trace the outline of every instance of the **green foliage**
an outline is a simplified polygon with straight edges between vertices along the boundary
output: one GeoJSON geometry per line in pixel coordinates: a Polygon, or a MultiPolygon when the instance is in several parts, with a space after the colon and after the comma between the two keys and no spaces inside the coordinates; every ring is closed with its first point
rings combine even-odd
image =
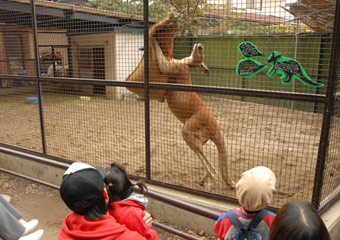
{"type": "Polygon", "coordinates": [[[173,11],[180,16],[179,24],[179,28],[178,35],[181,36],[197,36],[201,29],[203,24],[203,17],[206,11],[209,11],[213,5],[207,3],[207,0],[160,0],[167,2],[171,7],[172,11],[173,11]]]}
{"type": "Polygon", "coordinates": [[[312,32],[313,32],[308,26],[304,25],[300,25],[298,32],[297,29],[297,25],[281,24],[276,24],[278,25],[262,26],[261,25],[261,29],[264,33],[269,34],[274,34],[289,33],[293,34],[297,32],[301,33],[312,32]]]}
{"type": "MultiPolygon", "coordinates": [[[[161,19],[166,17],[169,12],[171,11],[180,16],[179,21],[179,28],[178,35],[183,36],[196,36],[201,28],[202,23],[201,19],[204,14],[204,11],[208,10],[212,6],[207,3],[207,0],[149,0],[149,16],[153,18],[157,18],[161,19]]],[[[143,0],[88,0],[89,6],[101,9],[130,14],[137,15],[143,15],[143,0]]]]}

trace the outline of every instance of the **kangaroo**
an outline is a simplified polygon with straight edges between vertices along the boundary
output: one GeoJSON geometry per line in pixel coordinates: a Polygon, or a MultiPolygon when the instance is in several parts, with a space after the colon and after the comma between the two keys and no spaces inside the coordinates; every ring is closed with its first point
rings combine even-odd
{"type": "MultiPolygon", "coordinates": [[[[228,175],[227,158],[225,147],[224,137],[217,122],[216,118],[199,96],[194,92],[176,91],[168,90],[165,94],[166,101],[171,112],[184,124],[182,130],[182,136],[187,144],[196,154],[206,168],[206,172],[199,184],[204,186],[209,178],[214,178],[217,172],[214,167],[204,154],[203,149],[203,145],[209,140],[214,142],[218,151],[218,165],[224,181],[229,187],[234,187],[234,182],[230,180],[228,175]]],[[[167,76],[169,83],[183,84],[192,85],[191,78],[191,69],[198,68],[205,73],[209,73],[209,69],[204,63],[204,48],[202,44],[195,44],[190,56],[179,60],[171,58],[166,58],[160,46],[156,41],[154,45],[158,66],[163,75],[167,76]]]]}
{"type": "MultiPolygon", "coordinates": [[[[203,152],[203,146],[208,140],[212,140],[217,147],[219,167],[223,178],[226,184],[233,187],[235,183],[229,179],[227,165],[227,154],[225,148],[224,137],[220,129],[215,117],[205,104],[196,93],[191,92],[150,89],[150,99],[156,99],[160,101],[166,101],[169,108],[174,115],[184,124],[182,130],[182,135],[186,143],[196,154],[202,162],[206,169],[206,173],[198,184],[203,185],[211,178],[214,178],[217,172],[214,167],[203,152]]],[[[204,63],[204,48],[202,44],[196,44],[190,56],[179,60],[173,58],[173,44],[178,28],[177,19],[173,13],[170,13],[167,18],[152,26],[149,31],[149,63],[150,71],[149,78],[150,82],[165,83],[175,83],[191,85],[191,69],[197,68],[205,73],[209,73],[209,69],[204,63]]],[[[128,77],[125,81],[133,81],[144,82],[144,55],[138,66],[128,77]]],[[[144,98],[144,88],[127,88],[131,91],[144,98]]]]}

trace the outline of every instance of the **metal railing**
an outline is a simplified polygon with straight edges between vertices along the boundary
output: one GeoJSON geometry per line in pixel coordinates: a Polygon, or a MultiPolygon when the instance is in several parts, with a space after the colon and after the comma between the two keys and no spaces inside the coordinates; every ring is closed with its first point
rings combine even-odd
{"type": "MultiPolygon", "coordinates": [[[[162,202],[176,207],[202,216],[210,219],[217,220],[220,214],[218,212],[202,207],[198,205],[179,200],[159,192],[152,190],[148,189],[144,189],[143,194],[147,197],[149,197],[162,202]]],[[[65,170],[69,167],[70,163],[66,163],[49,158],[46,156],[39,156],[28,152],[24,152],[19,149],[10,148],[0,145],[0,152],[22,158],[31,160],[41,164],[47,165],[65,170]]],[[[153,225],[159,228],[172,233],[187,239],[197,240],[200,239],[191,234],[181,231],[175,228],[161,223],[154,219],[153,225]]],[[[60,189],[60,186],[32,177],[12,171],[0,167],[0,172],[6,173],[32,181],[58,190],[60,189]]],[[[141,193],[142,191],[137,185],[134,191],[141,193]]]]}

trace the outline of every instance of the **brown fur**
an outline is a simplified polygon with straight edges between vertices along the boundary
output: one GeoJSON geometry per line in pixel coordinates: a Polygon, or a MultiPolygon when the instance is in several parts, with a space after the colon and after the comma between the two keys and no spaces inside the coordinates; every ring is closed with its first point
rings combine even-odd
{"type": "MultiPolygon", "coordinates": [[[[203,146],[208,140],[212,140],[215,144],[218,151],[219,167],[223,179],[227,185],[233,187],[234,183],[229,179],[227,165],[227,154],[225,148],[224,137],[215,117],[206,105],[195,92],[173,91],[167,91],[166,95],[165,95],[168,106],[173,114],[184,124],[182,130],[182,135],[185,141],[188,145],[197,155],[205,166],[207,171],[200,183],[202,186],[210,177],[214,178],[216,171],[211,163],[207,158],[203,152],[203,146]]],[[[168,78],[169,83],[183,84],[192,85],[191,78],[191,68],[199,68],[208,74],[209,70],[204,64],[204,49],[202,44],[195,44],[191,56],[179,60],[173,59],[167,60],[163,54],[162,49],[155,44],[156,55],[161,70],[168,78]]]]}
{"type": "MultiPolygon", "coordinates": [[[[161,101],[167,100],[168,107],[175,116],[184,124],[182,130],[182,135],[185,141],[188,145],[198,156],[206,168],[206,173],[200,183],[202,186],[210,177],[214,178],[216,171],[203,152],[203,146],[208,140],[212,140],[215,144],[218,150],[219,166],[222,176],[226,184],[230,186],[235,184],[229,179],[227,171],[227,156],[225,148],[224,137],[214,116],[206,105],[195,92],[173,91],[150,89],[150,99],[157,99],[161,101]]],[[[173,45],[175,36],[177,32],[177,21],[173,14],[169,14],[167,18],[154,25],[149,31],[149,35],[150,43],[149,48],[150,60],[150,74],[149,76],[150,82],[183,84],[192,85],[191,78],[191,68],[198,68],[207,74],[209,70],[204,63],[204,50],[203,45],[196,43],[190,56],[179,60],[173,58],[173,45]]],[[[127,79],[127,81],[144,81],[144,56],[141,61],[133,73],[127,79]]],[[[129,90],[143,97],[144,97],[144,89],[129,88],[129,90]]]]}
{"type": "MultiPolygon", "coordinates": [[[[178,26],[174,14],[169,14],[169,16],[165,19],[152,26],[149,31],[149,42],[150,40],[149,49],[149,82],[164,83],[168,82],[167,76],[163,75],[159,69],[156,59],[154,44],[157,42],[161,48],[166,58],[171,59],[173,55],[173,43],[175,35],[176,35],[178,26]]],[[[140,82],[144,82],[145,77],[144,74],[144,55],[140,62],[134,71],[127,77],[126,81],[140,82]]],[[[149,95],[151,99],[158,99],[156,100],[164,101],[165,90],[159,89],[150,89],[149,95]]],[[[128,88],[129,90],[142,97],[144,97],[144,88],[128,88]]]]}

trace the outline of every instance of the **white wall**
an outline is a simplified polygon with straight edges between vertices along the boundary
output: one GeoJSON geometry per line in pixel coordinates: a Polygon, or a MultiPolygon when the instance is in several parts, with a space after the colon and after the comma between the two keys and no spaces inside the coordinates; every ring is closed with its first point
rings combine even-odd
{"type": "Polygon", "coordinates": [[[89,35],[85,35],[75,36],[71,38],[72,43],[72,47],[73,73],[73,77],[87,77],[85,76],[79,76],[79,69],[80,68],[78,60],[78,49],[83,48],[103,47],[105,51],[105,79],[115,80],[115,67],[114,63],[115,51],[115,33],[111,32],[109,33],[105,33],[93,35],[93,34],[89,35]]]}
{"type": "MultiPolygon", "coordinates": [[[[143,51],[138,50],[142,48],[144,43],[143,38],[143,34],[118,33],[116,35],[116,79],[120,81],[124,81],[135,69],[139,63],[143,55],[143,51]]],[[[125,98],[127,94],[132,94],[125,88],[117,88],[117,94],[118,98],[123,99],[125,98]]]]}

